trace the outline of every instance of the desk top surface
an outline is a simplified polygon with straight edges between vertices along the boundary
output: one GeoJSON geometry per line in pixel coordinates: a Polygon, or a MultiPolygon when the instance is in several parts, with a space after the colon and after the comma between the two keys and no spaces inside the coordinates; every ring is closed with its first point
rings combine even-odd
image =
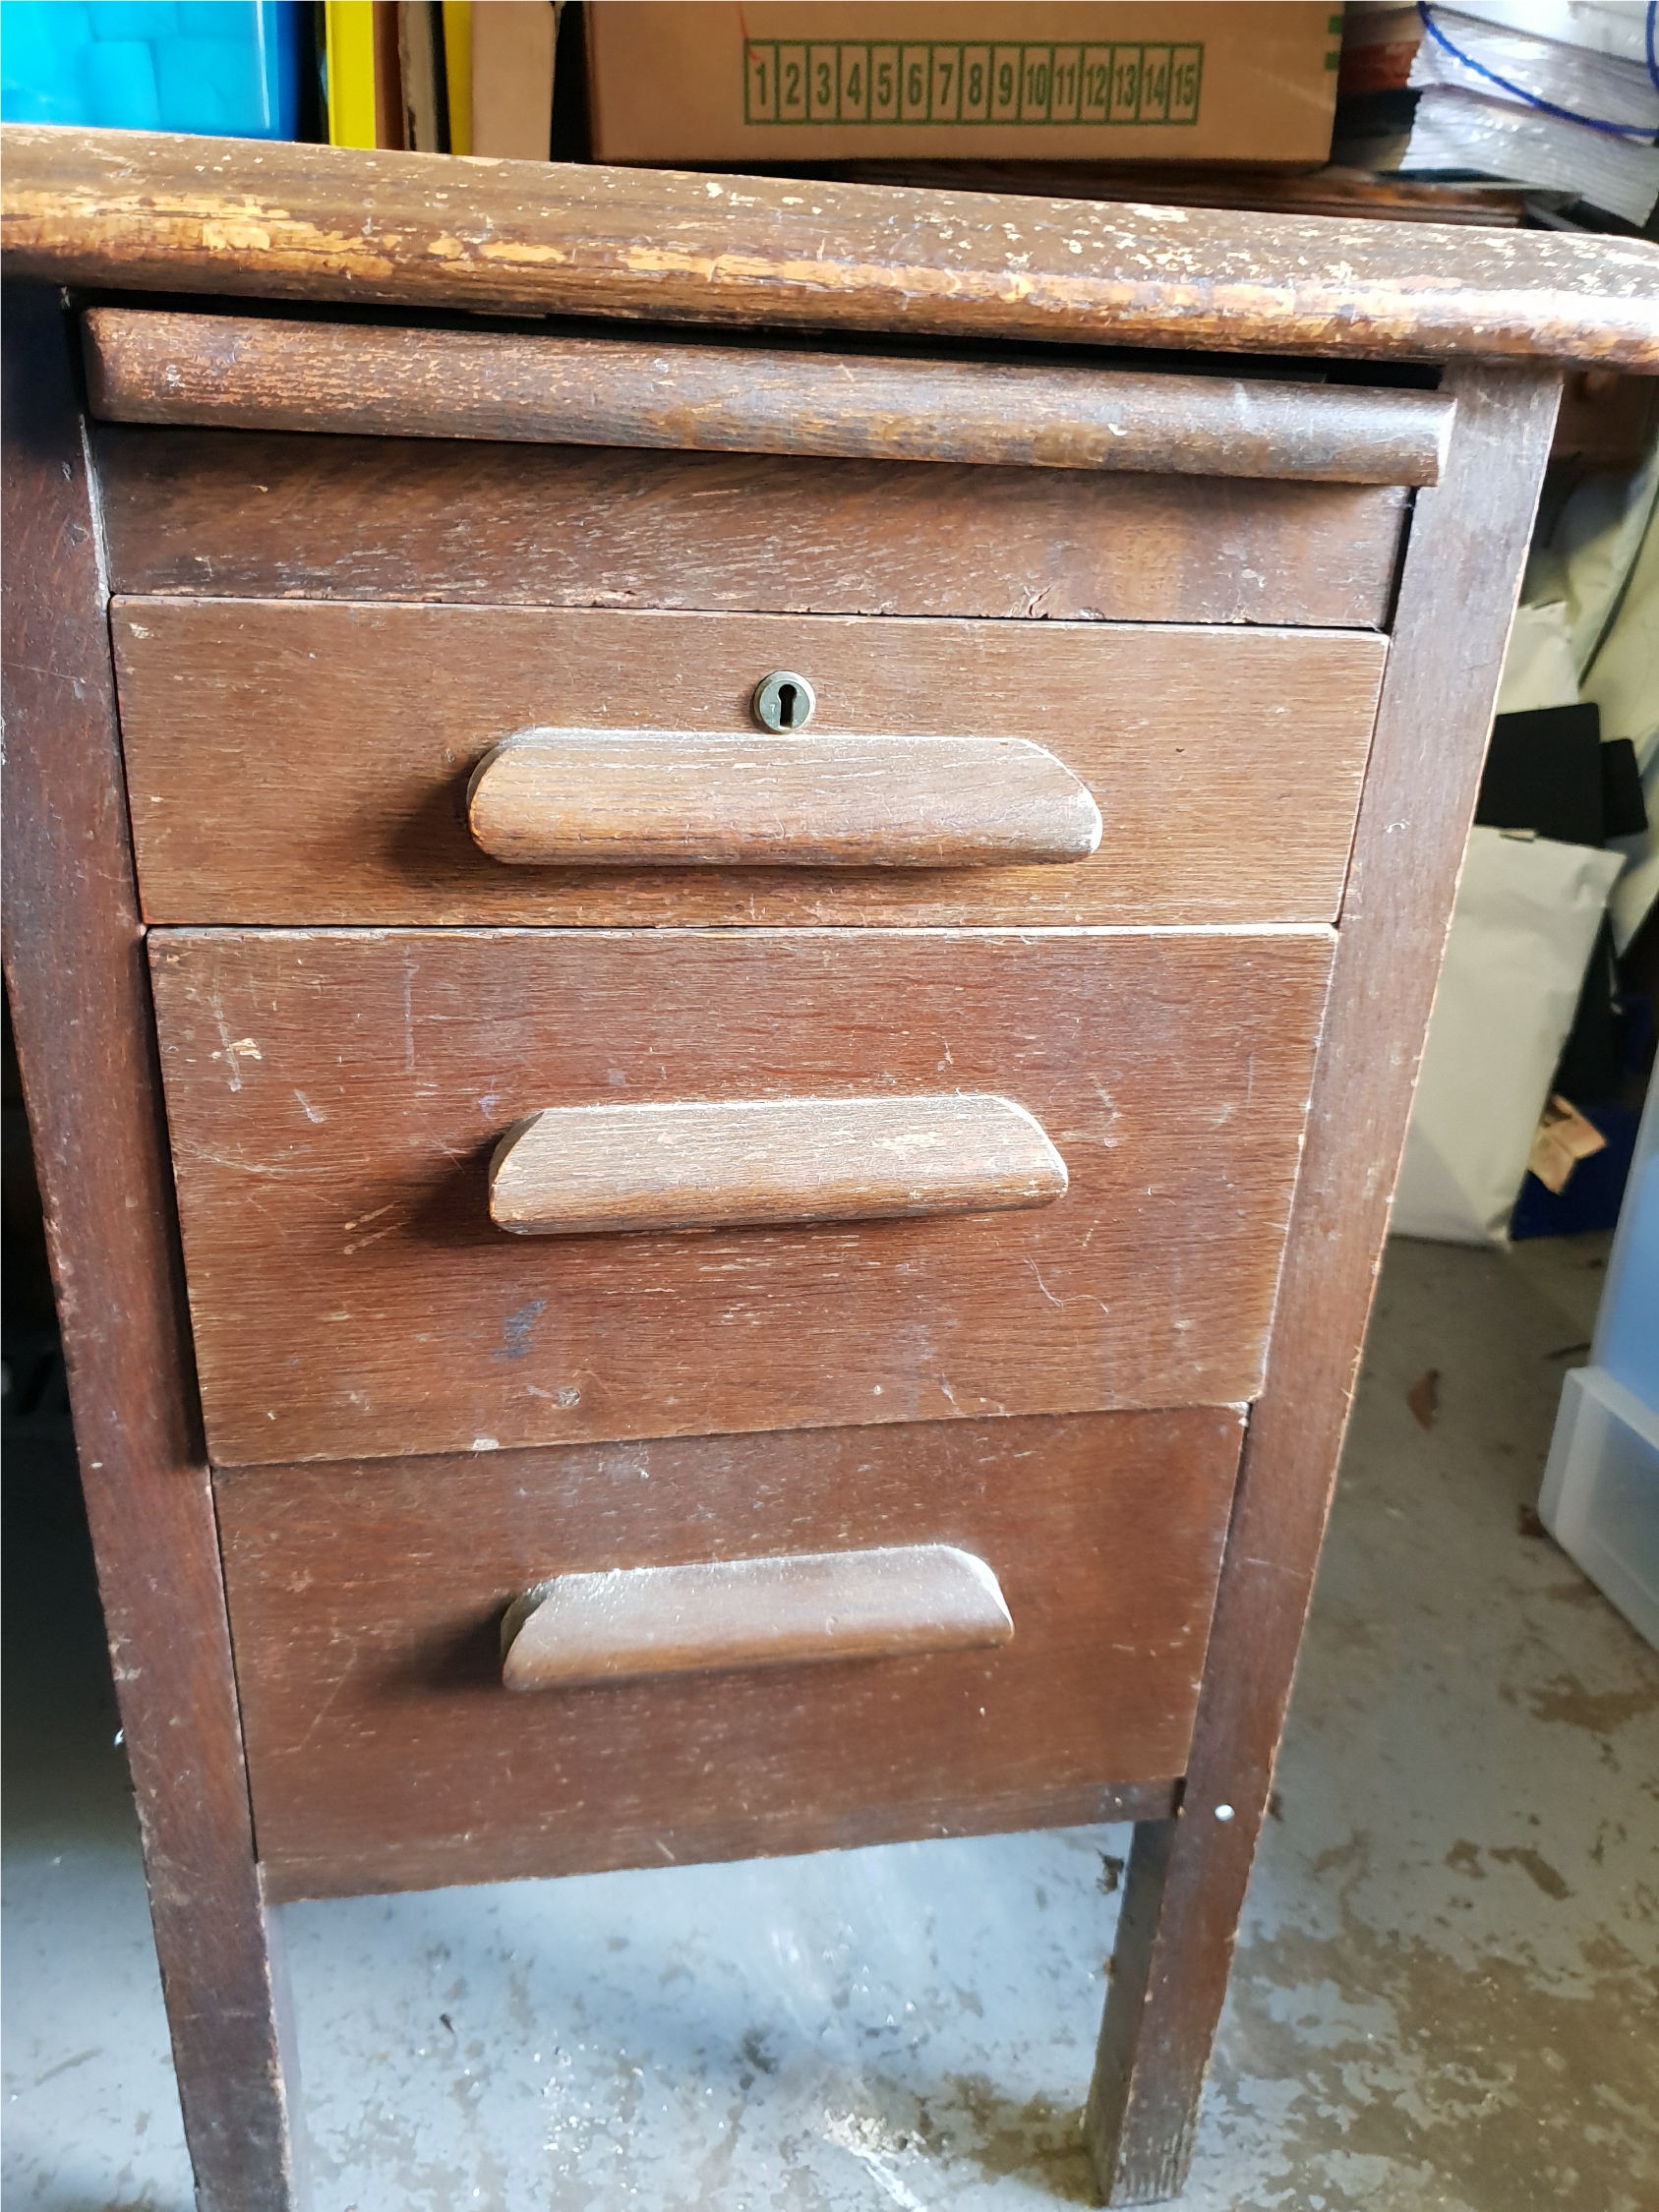
{"type": "Polygon", "coordinates": [[[494,314],[595,314],[659,321],[1379,358],[1559,360],[1659,372],[1659,246],[1592,235],[1376,222],[833,182],[506,161],[79,128],[6,126],[0,230],[10,273],[100,287],[376,304],[494,314]]]}

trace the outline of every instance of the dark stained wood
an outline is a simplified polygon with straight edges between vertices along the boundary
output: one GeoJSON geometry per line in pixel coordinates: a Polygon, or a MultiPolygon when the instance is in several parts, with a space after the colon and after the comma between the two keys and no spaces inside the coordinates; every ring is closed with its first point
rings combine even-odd
{"type": "Polygon", "coordinates": [[[116,422],[536,442],[1420,486],[1437,482],[1452,409],[1439,394],[992,362],[952,362],[577,337],[474,332],[100,308],[86,315],[87,365],[92,412],[116,422]]]}
{"type": "Polygon", "coordinates": [[[284,1467],[216,1476],[262,1859],[270,1892],[282,1897],[846,1846],[869,1841],[1168,1813],[1170,1774],[1184,1763],[1238,1448],[1237,1411],[1205,1411],[820,1431],[373,1465],[284,1467]],[[1006,1647],[513,1695],[502,1688],[499,1632],[504,1606],[545,1576],[816,1549],[948,1542],[986,1561],[1002,1588],[1017,1630],[1006,1647]]]}
{"type": "Polygon", "coordinates": [[[268,1929],[255,1866],[213,1508],[194,1403],[141,932],[127,833],[96,536],[71,379],[71,333],[57,297],[33,287],[6,289],[5,517],[9,570],[5,603],[6,846],[5,964],[53,1265],[82,1472],[145,1853],[177,2077],[203,2212],[288,2212],[293,2176],[268,1929]]]}
{"type": "Polygon", "coordinates": [[[769,611],[1383,627],[1392,594],[1406,494],[1396,489],[904,464],[103,427],[96,437],[112,576],[121,591],[358,600],[426,600],[769,611]]]}
{"type": "Polygon", "coordinates": [[[571,611],[119,601],[113,623],[145,911],[151,921],[259,924],[500,922],[563,925],[1328,922],[1336,912],[1387,645],[1370,634],[571,611]],[[480,758],[507,735],[532,725],[716,732],[748,730],[754,684],[775,669],[800,670],[817,689],[812,734],[1021,737],[1039,743],[1094,792],[1105,829],[1094,856],[1075,865],[960,870],[510,868],[481,852],[466,824],[466,781],[480,758]]]}
{"type": "MultiPolygon", "coordinates": [[[[1299,1113],[1330,947],[1322,934],[180,939],[159,946],[209,1384],[282,1464],[217,1476],[267,1897],[1131,1816],[1138,1836],[1090,2136],[1107,2188],[1143,2203],[1178,2186],[1262,1813],[1555,391],[1529,367],[1515,375],[1455,372],[1447,481],[1422,495],[1398,611],[1399,644],[1360,826],[1328,1043],[1300,1193],[1289,1210],[1299,1113]],[[659,1239],[650,1281],[602,1272],[651,1239],[470,1242],[499,1115],[618,1097],[820,1093],[889,1077],[893,1092],[1005,1086],[1042,1112],[1073,1188],[1044,1214],[659,1239]],[[496,1644],[503,1606],[560,1573],[818,1548],[952,1542],[981,1557],[1020,1625],[993,1651],[509,1697],[496,1644]],[[1265,1395],[1255,1419],[1194,1740],[1190,1735],[1215,1556],[1226,1515],[1237,1413],[970,1420],[994,1405],[1241,1398],[1263,1387],[1265,1332],[1286,1221],[1293,1223],[1265,1395]],[[394,1450],[438,1408],[477,1452],[388,1464],[292,1464],[328,1450],[394,1450]],[[688,1428],[775,1420],[847,1424],[691,1441],[582,1445],[667,1415],[688,1428]],[[527,1405],[563,1448],[491,1454],[527,1405]]],[[[357,805],[358,843],[433,700],[448,759],[421,753],[404,794],[428,809],[378,886],[451,917],[464,770],[502,730],[457,736],[459,680],[395,663],[370,618],[409,611],[345,606],[353,646],[380,637],[376,710],[348,653],[320,669],[223,599],[463,599],[734,610],[734,622],[850,612],[1380,624],[1389,614],[1399,490],[1056,471],[113,429],[102,437],[115,573],[227,624],[213,648],[237,741],[215,753],[210,716],[192,722],[200,852],[175,847],[175,890],[196,915],[193,869],[236,893],[234,824],[213,812],[274,728],[306,866],[290,870],[291,919],[315,923],[329,889],[312,794],[357,805]],[[263,721],[226,671],[265,638],[263,721]],[[361,731],[377,766],[350,797],[361,731]]],[[[113,287],[946,338],[1659,367],[1659,251],[1639,240],[1499,236],[1020,197],[424,159],[121,133],[6,131],[6,241],[16,268],[113,287]]],[[[269,2212],[288,2202],[271,1959],[262,1932],[200,1441],[185,1387],[167,1195],[106,674],[92,515],[50,304],[16,437],[10,957],[189,2126],[212,2212],[269,2212]]],[[[1245,875],[1243,919],[1279,875],[1300,914],[1333,823],[1297,826],[1359,757],[1274,736],[1260,697],[1320,712],[1318,687],[1259,690],[1236,676],[1234,719],[1257,716],[1243,861],[1212,826],[1190,844],[1169,827],[1215,787],[1225,747],[1129,757],[1171,803],[1114,850],[1127,913],[1190,920],[1195,892],[1245,875]]],[[[468,633],[494,708],[557,666],[526,649],[498,684],[499,627],[468,633]]],[[[151,728],[191,719],[190,687],[158,661],[151,728]]],[[[249,820],[240,857],[287,850],[274,798],[249,820]]],[[[847,903],[697,920],[879,919],[847,903]]],[[[526,904],[509,919],[654,920],[526,904]]]]}
{"type": "Polygon", "coordinates": [[[1589,370],[1567,378],[1552,448],[1553,461],[1575,458],[1583,469],[1634,472],[1644,465],[1659,440],[1659,378],[1623,375],[1615,371],[1589,370]]]}
{"type": "Polygon", "coordinates": [[[1151,196],[1158,204],[1254,210],[1263,213],[1336,216],[1512,229],[1521,224],[1527,207],[1524,191],[1486,184],[1418,181],[1333,164],[1309,173],[1289,174],[1218,164],[1158,162],[1154,175],[1145,164],[1066,161],[863,160],[823,164],[821,174],[856,182],[1072,200],[1143,203],[1151,196]]]}
{"type": "Polygon", "coordinates": [[[1103,826],[1095,797],[1052,754],[1026,739],[748,732],[739,738],[683,731],[530,729],[498,745],[475,769],[467,786],[467,825],[474,842],[493,858],[513,865],[761,865],[943,868],[1076,863],[1097,849],[1103,826]]]}
{"type": "Polygon", "coordinates": [[[1450,380],[1460,410],[1445,484],[1420,499],[1402,580],[1395,640],[1359,824],[1265,1389],[1252,1414],[1195,1743],[1178,1822],[1138,1837],[1124,1908],[1135,1937],[1111,1982],[1087,2126],[1102,2189],[1113,2204],[1154,2203],[1180,2191],[1190,2158],[1202,2080],[1223,1996],[1244,1891],[1267,1799],[1357,1370],[1404,1133],[1508,632],[1556,413],[1560,378],[1550,372],[1458,373],[1450,380]]]}
{"type": "Polygon", "coordinates": [[[163,1060],[208,1437],[219,1464],[523,1446],[603,1438],[1245,1401],[1258,1390],[1332,948],[1330,933],[830,931],[157,933],[151,938],[163,1060]],[[1013,1097],[1039,1119],[1070,1171],[1067,1194],[1048,1207],[978,1217],[674,1234],[528,1239],[501,1235],[487,1216],[487,1161],[506,1127],[549,1106],[936,1091],[941,1083],[1013,1097]]]}
{"type": "Polygon", "coordinates": [[[1065,1164],[1033,1115],[1007,1098],[963,1092],[908,1093],[899,1096],[859,1095],[563,1107],[537,1113],[507,1132],[496,1148],[489,1170],[489,1217],[502,1230],[520,1235],[559,1236],[974,1214],[1050,1204],[1068,1189],[1065,1164]]]}
{"type": "Polygon", "coordinates": [[[1015,1630],[995,1575],[985,1562],[956,1545],[921,1543],[685,1562],[553,1576],[510,1605],[502,1623],[503,1686],[522,1693],[666,1675],[826,1663],[1006,1645],[1015,1630]]]}
{"type": "Polygon", "coordinates": [[[13,123],[4,128],[0,238],[20,274],[118,288],[689,320],[1245,350],[1446,358],[1553,357],[1659,368],[1659,250],[1643,241],[1549,232],[1491,233],[1209,209],[1105,204],[825,182],[508,161],[458,169],[451,157],[13,123]]]}

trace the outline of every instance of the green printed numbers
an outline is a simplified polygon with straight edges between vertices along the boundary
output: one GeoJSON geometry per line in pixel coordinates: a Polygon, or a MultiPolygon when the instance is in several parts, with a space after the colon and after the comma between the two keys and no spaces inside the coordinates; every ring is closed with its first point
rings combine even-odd
{"type": "Polygon", "coordinates": [[[781,44],[777,46],[778,120],[782,122],[804,122],[807,118],[807,48],[802,44],[781,44]]]}
{"type": "Polygon", "coordinates": [[[1052,91],[1053,52],[1051,48],[1028,48],[1023,49],[1020,119],[1024,122],[1047,122],[1052,91]]]}
{"type": "Polygon", "coordinates": [[[993,48],[990,121],[995,122],[1013,122],[1018,120],[1023,52],[1018,46],[993,48]]]}
{"type": "Polygon", "coordinates": [[[1166,47],[1149,47],[1144,50],[1142,77],[1142,91],[1139,119],[1144,121],[1167,121],[1171,48],[1166,47]]]}
{"type": "Polygon", "coordinates": [[[900,82],[900,49],[896,46],[876,46],[871,49],[871,88],[869,121],[888,122],[898,120],[900,82]]]}
{"type": "Polygon", "coordinates": [[[744,48],[744,120],[750,124],[1101,125],[1194,124],[1199,120],[1203,45],[1136,45],[819,42],[750,40],[744,48]]]}
{"type": "Polygon", "coordinates": [[[866,46],[843,44],[839,49],[840,83],[840,102],[837,121],[867,121],[869,97],[869,50],[866,46]]]}
{"type": "Polygon", "coordinates": [[[774,45],[750,42],[746,47],[744,115],[747,123],[776,121],[776,49],[774,45]]]}
{"type": "Polygon", "coordinates": [[[961,69],[961,102],[958,119],[965,123],[983,123],[988,120],[991,65],[991,49],[987,46],[965,46],[962,50],[961,69]]]}
{"type": "Polygon", "coordinates": [[[901,63],[901,120],[907,122],[925,122],[932,120],[928,111],[928,98],[930,87],[930,49],[924,46],[910,46],[903,49],[901,63]]]}
{"type": "Polygon", "coordinates": [[[1169,103],[1166,120],[1172,124],[1194,124],[1198,118],[1200,84],[1202,71],[1203,49],[1201,45],[1188,45],[1171,48],[1169,103]]]}
{"type": "Polygon", "coordinates": [[[1078,120],[1088,123],[1105,123],[1109,118],[1112,72],[1112,49],[1108,46],[1091,46],[1081,50],[1081,94],[1078,120]]]}
{"type": "Polygon", "coordinates": [[[1048,119],[1053,122],[1071,122],[1078,119],[1081,78],[1081,47],[1055,47],[1052,66],[1052,93],[1048,119]]]}

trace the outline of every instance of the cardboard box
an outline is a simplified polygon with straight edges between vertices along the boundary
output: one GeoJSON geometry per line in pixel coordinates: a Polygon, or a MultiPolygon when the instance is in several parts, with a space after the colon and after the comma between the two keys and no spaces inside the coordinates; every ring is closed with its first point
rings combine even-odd
{"type": "Polygon", "coordinates": [[[586,12],[593,157],[614,163],[804,165],[864,158],[1227,162],[1285,168],[1317,166],[1329,157],[1341,35],[1341,7],[1296,0],[591,0],[586,12]]]}

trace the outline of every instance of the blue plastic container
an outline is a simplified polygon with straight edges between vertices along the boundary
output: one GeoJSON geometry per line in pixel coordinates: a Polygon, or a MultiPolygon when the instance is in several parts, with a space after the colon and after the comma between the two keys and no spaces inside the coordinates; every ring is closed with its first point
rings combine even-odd
{"type": "Polygon", "coordinates": [[[1634,1160],[1612,1251],[1588,1367],[1568,1372],[1539,1504],[1540,1515],[1553,1535],[1645,1637],[1659,1649],[1659,1082],[1651,1088],[1634,1146],[1634,1160]]]}
{"type": "Polygon", "coordinates": [[[0,117],[8,121],[88,125],[270,139],[293,138],[297,129],[306,10],[302,0],[0,0],[0,117]]]}

